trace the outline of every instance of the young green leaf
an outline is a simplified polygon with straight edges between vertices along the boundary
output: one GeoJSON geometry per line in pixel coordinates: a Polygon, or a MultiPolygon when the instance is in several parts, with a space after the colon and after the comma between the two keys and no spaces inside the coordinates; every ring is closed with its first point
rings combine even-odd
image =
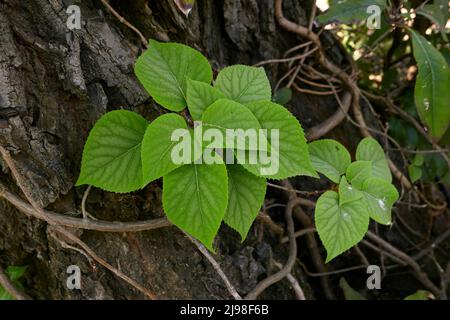
{"type": "Polygon", "coordinates": [[[29,266],[8,266],[6,270],[9,277],[12,281],[16,281],[23,276],[28,267],[29,266]]]}
{"type": "Polygon", "coordinates": [[[422,168],[419,166],[413,165],[409,165],[408,168],[408,172],[411,182],[414,183],[419,180],[422,176],[422,168]]]}
{"type": "Polygon", "coordinates": [[[341,23],[348,24],[358,21],[364,20],[368,18],[371,14],[368,10],[369,7],[373,5],[377,5],[382,12],[386,7],[386,0],[343,0],[336,3],[332,4],[328,10],[323,14],[318,16],[318,21],[322,23],[331,22],[336,21],[341,23]]]}
{"type": "Polygon", "coordinates": [[[249,172],[239,165],[227,165],[228,179],[228,204],[224,219],[225,223],[237,231],[241,235],[242,241],[246,238],[248,232],[253,222],[258,214],[264,200],[266,189],[266,178],[257,177],[249,172]]]}
{"type": "Polygon", "coordinates": [[[422,154],[416,154],[412,162],[413,165],[418,166],[422,166],[424,163],[425,158],[424,157],[422,154]]]}
{"type": "Polygon", "coordinates": [[[394,186],[381,178],[371,177],[364,182],[361,190],[365,199],[365,210],[369,212],[371,218],[381,224],[387,225],[391,224],[391,210],[393,205],[399,196],[398,192],[394,186]]]}
{"type": "Polygon", "coordinates": [[[141,143],[148,124],[146,120],[138,114],[124,110],[116,110],[106,114],[99,119],[91,131],[84,148],[82,159],[80,175],[75,185],[78,186],[85,184],[89,184],[107,191],[122,193],[130,192],[142,188],[143,184],[141,158],[141,143]]]}
{"type": "Polygon", "coordinates": [[[211,86],[210,84],[189,79],[187,81],[187,104],[189,111],[191,115],[194,120],[200,120],[204,111],[212,104],[216,101],[226,97],[219,90],[211,86]]]}
{"type": "Polygon", "coordinates": [[[450,123],[450,109],[449,105],[450,97],[450,92],[449,88],[450,80],[450,70],[445,59],[439,51],[431,45],[431,43],[417,32],[410,30],[413,46],[414,57],[417,62],[419,71],[417,76],[415,88],[415,101],[418,113],[421,120],[428,128],[430,134],[434,139],[439,140],[445,133],[450,123]]]}
{"type": "Polygon", "coordinates": [[[205,165],[189,164],[172,171],[163,177],[163,207],[168,218],[172,223],[188,233],[203,243],[209,250],[213,251],[213,240],[218,231],[226,210],[228,201],[228,181],[226,168],[224,164],[205,165]]]}
{"type": "MultiPolygon", "coordinates": [[[[23,288],[22,284],[18,281],[23,275],[27,268],[27,266],[10,266],[6,269],[6,273],[15,286],[19,288],[19,289],[23,289],[23,288]]],[[[0,285],[0,301],[10,300],[14,300],[14,297],[11,295],[0,285]]]]}
{"type": "Polygon", "coordinates": [[[337,193],[333,191],[327,191],[317,201],[315,212],[315,223],[319,236],[327,251],[327,257],[326,262],[328,262],[337,256],[350,248],[359,242],[368,230],[369,219],[369,215],[363,201],[355,201],[339,206],[339,197],[337,193]]]}
{"type": "Polygon", "coordinates": [[[0,285],[0,301],[7,301],[14,300],[14,297],[11,295],[0,285]]]}
{"type": "MultiPolygon", "coordinates": [[[[177,140],[173,142],[171,138],[175,130],[180,129],[189,133],[187,124],[181,116],[172,113],[163,115],[154,120],[147,128],[142,143],[141,152],[143,179],[143,185],[145,185],[152,181],[161,177],[182,165],[181,163],[174,163],[172,156],[172,151],[175,145],[182,143],[177,140]]],[[[190,134],[188,139],[191,139],[190,134]]]]}
{"type": "Polygon", "coordinates": [[[408,171],[411,182],[414,183],[419,180],[422,176],[423,172],[422,170],[422,166],[424,162],[424,156],[421,154],[417,154],[414,158],[412,162],[408,167],[408,171]]]}
{"type": "Polygon", "coordinates": [[[367,300],[366,298],[357,291],[351,287],[350,286],[345,279],[344,277],[340,278],[339,284],[344,294],[345,300],[367,300]]]}
{"type": "Polygon", "coordinates": [[[154,40],[150,40],[149,49],[142,54],[137,60],[135,66],[135,73],[142,84],[155,101],[167,109],[178,112],[182,110],[186,107],[186,78],[207,83],[211,83],[212,79],[212,71],[208,60],[200,53],[194,49],[184,45],[175,43],[161,43],[154,40]]]}
{"type": "Polygon", "coordinates": [[[243,104],[254,101],[263,100],[271,100],[271,88],[270,83],[263,68],[259,68],[242,65],[235,65],[223,69],[219,73],[216,80],[215,85],[227,98],[243,104]]]}
{"type": "Polygon", "coordinates": [[[404,300],[429,300],[430,297],[432,297],[432,295],[429,291],[423,290],[419,290],[414,293],[404,298],[404,300]]]}
{"type": "MultiPolygon", "coordinates": [[[[256,137],[257,130],[261,128],[259,121],[247,107],[232,100],[224,99],[219,99],[207,108],[202,117],[202,121],[205,128],[214,128],[218,129],[222,132],[224,139],[226,136],[226,129],[237,129],[242,130],[253,129],[256,137]]],[[[238,134],[230,138],[235,138],[236,148],[243,148],[238,146],[245,146],[245,149],[258,150],[258,145],[252,145],[246,135],[242,134],[238,134]]]]}
{"type": "Polygon", "coordinates": [[[312,166],[303,130],[297,119],[284,107],[269,101],[257,101],[246,104],[249,109],[255,116],[258,120],[263,130],[267,128],[271,162],[267,165],[260,162],[254,164],[246,163],[242,165],[253,174],[273,179],[283,179],[298,175],[304,175],[314,177],[319,177],[312,166]],[[279,136],[277,141],[274,140],[273,133],[271,135],[271,130],[278,130],[279,136]],[[264,174],[260,169],[270,167],[271,174],[264,174]]]}
{"type": "Polygon", "coordinates": [[[284,87],[280,89],[273,95],[272,101],[278,104],[283,105],[287,104],[292,98],[292,91],[291,89],[287,87],[284,87]]]}
{"type": "Polygon", "coordinates": [[[376,140],[372,138],[364,138],[359,144],[357,148],[356,155],[356,160],[372,161],[372,175],[380,178],[390,182],[392,181],[392,177],[386,157],[384,152],[382,148],[376,140]]]}
{"type": "Polygon", "coordinates": [[[354,188],[349,184],[345,176],[343,176],[340,181],[338,190],[339,192],[339,205],[342,206],[347,203],[355,201],[360,199],[364,196],[363,195],[360,191],[354,188]]]}
{"type": "Polygon", "coordinates": [[[360,189],[361,189],[364,182],[364,181],[372,176],[372,161],[355,161],[348,166],[346,173],[346,177],[355,188],[360,189]]]}
{"type": "Polygon", "coordinates": [[[335,183],[339,183],[341,174],[344,174],[351,161],[350,155],[346,148],[341,144],[334,140],[326,139],[315,141],[308,145],[312,164],[315,170],[323,174],[335,183]]]}

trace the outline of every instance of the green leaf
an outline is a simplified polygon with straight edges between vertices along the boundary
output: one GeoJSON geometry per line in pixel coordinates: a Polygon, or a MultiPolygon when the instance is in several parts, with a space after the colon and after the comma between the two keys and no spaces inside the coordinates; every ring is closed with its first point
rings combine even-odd
{"type": "Polygon", "coordinates": [[[209,250],[213,251],[213,240],[218,231],[226,210],[228,201],[228,181],[226,168],[224,164],[205,165],[189,164],[181,167],[171,172],[163,177],[163,207],[168,218],[172,223],[188,233],[203,243],[209,250]]]}
{"type": "MultiPolygon", "coordinates": [[[[6,270],[6,272],[8,276],[15,286],[21,289],[23,288],[22,284],[18,281],[23,275],[25,272],[27,268],[27,266],[9,266],[6,270]]],[[[14,297],[9,294],[1,285],[0,288],[0,301],[10,300],[14,300],[14,297]]]]}
{"type": "Polygon", "coordinates": [[[371,177],[372,177],[372,161],[356,161],[352,163],[351,163],[347,169],[346,173],[346,177],[355,188],[360,189],[361,189],[364,182],[366,180],[371,177]]]}
{"type": "Polygon", "coordinates": [[[408,165],[408,171],[411,182],[414,183],[419,180],[422,176],[422,168],[419,166],[414,165],[410,165],[409,167],[408,165]]]}
{"type": "Polygon", "coordinates": [[[408,166],[408,171],[411,182],[414,183],[419,180],[422,176],[423,173],[422,166],[424,163],[425,157],[421,154],[416,154],[412,161],[411,165],[408,166]]]}
{"type": "Polygon", "coordinates": [[[28,267],[29,266],[11,266],[7,267],[6,271],[12,281],[16,281],[23,276],[28,267]]]}
{"type": "Polygon", "coordinates": [[[84,148],[82,159],[80,175],[76,184],[78,186],[85,184],[89,184],[107,191],[122,193],[134,191],[143,187],[141,156],[141,143],[148,124],[146,120],[138,114],[124,110],[116,110],[106,114],[99,119],[91,131],[84,148]]]}
{"type": "Polygon", "coordinates": [[[170,110],[178,112],[182,110],[186,107],[186,78],[207,83],[211,83],[212,79],[212,71],[208,61],[203,55],[194,49],[184,45],[175,43],[161,43],[154,40],[150,40],[149,47],[137,60],[135,66],[135,73],[138,78],[144,87],[157,103],[170,110]]]}
{"type": "MultiPolygon", "coordinates": [[[[181,129],[185,131],[189,134],[188,127],[184,119],[180,116],[176,114],[166,114],[157,118],[148,126],[142,141],[141,156],[142,160],[143,186],[154,180],[159,178],[177,168],[183,164],[177,164],[172,161],[172,151],[175,145],[182,143],[180,142],[171,140],[172,135],[176,129],[181,129]]],[[[190,140],[192,138],[188,135],[190,140]]]]}
{"type": "Polygon", "coordinates": [[[366,19],[372,14],[367,12],[368,6],[375,5],[379,6],[382,12],[386,7],[386,0],[343,0],[334,4],[323,14],[318,16],[318,21],[322,23],[330,22],[335,21],[346,24],[350,24],[356,21],[360,21],[366,19]]]}
{"type": "Polygon", "coordinates": [[[419,290],[413,294],[410,295],[404,298],[404,300],[429,300],[429,298],[432,294],[429,292],[425,290],[419,290]]]}
{"type": "Polygon", "coordinates": [[[338,201],[339,197],[337,193],[333,191],[327,191],[317,201],[315,212],[315,223],[319,236],[327,251],[327,257],[326,262],[328,262],[337,256],[350,248],[359,242],[368,230],[369,219],[369,215],[363,201],[355,201],[339,206],[338,201]]]}
{"type": "Polygon", "coordinates": [[[189,111],[191,115],[194,120],[200,120],[204,111],[212,104],[216,101],[225,97],[220,91],[213,87],[209,84],[202,82],[189,79],[187,81],[187,104],[189,111]]]}
{"type": "Polygon", "coordinates": [[[227,165],[228,179],[228,206],[224,218],[224,222],[240,233],[243,242],[244,241],[253,222],[258,214],[264,200],[266,189],[266,178],[257,177],[249,172],[239,165],[227,165]]]}
{"type": "Polygon", "coordinates": [[[339,205],[342,206],[347,203],[355,201],[361,199],[363,196],[362,192],[356,189],[352,186],[348,184],[347,179],[343,176],[339,184],[339,205]]]}
{"type": "Polygon", "coordinates": [[[279,89],[274,95],[272,99],[273,102],[278,104],[283,105],[287,104],[292,98],[292,91],[291,89],[287,87],[282,87],[284,88],[279,89]]]}
{"type": "Polygon", "coordinates": [[[424,160],[425,160],[423,155],[421,154],[416,154],[413,160],[412,164],[418,166],[422,166],[424,162],[424,160]]]}
{"type": "Polygon", "coordinates": [[[259,68],[241,65],[235,65],[223,69],[219,73],[216,80],[215,85],[226,97],[240,103],[246,103],[259,100],[271,100],[271,88],[270,83],[263,68],[259,68]]]}
{"type": "MultiPolygon", "coordinates": [[[[419,136],[417,130],[413,126],[407,122],[403,120],[392,117],[389,121],[389,134],[403,146],[410,149],[414,149],[418,146],[419,136]]],[[[413,100],[411,103],[414,107],[414,112],[416,108],[413,100]]],[[[405,100],[407,99],[402,99],[405,100]]]]}
{"type": "Polygon", "coordinates": [[[261,128],[268,130],[268,139],[270,147],[270,156],[271,160],[270,164],[265,164],[260,161],[256,164],[244,163],[237,159],[244,167],[252,173],[258,176],[262,176],[273,179],[283,179],[298,175],[304,175],[314,177],[319,177],[312,166],[303,130],[297,119],[284,107],[269,101],[258,101],[246,104],[246,105],[259,121],[261,128]],[[274,139],[272,130],[278,130],[278,148],[276,139],[274,139]],[[265,173],[261,170],[267,168],[271,166],[270,173],[265,173]]]}
{"type": "Polygon", "coordinates": [[[323,174],[335,183],[339,183],[341,174],[344,174],[351,161],[350,155],[346,148],[341,144],[334,140],[326,139],[315,141],[308,145],[312,164],[315,170],[323,174]]]}
{"type": "Polygon", "coordinates": [[[339,283],[340,286],[343,291],[345,299],[346,300],[367,300],[366,298],[357,291],[351,287],[350,286],[345,279],[346,278],[341,277],[339,283]]]}
{"type": "Polygon", "coordinates": [[[445,134],[450,122],[450,109],[449,105],[450,97],[450,92],[449,88],[450,80],[450,71],[446,61],[442,54],[422,36],[413,30],[410,30],[413,46],[414,57],[417,62],[419,71],[417,76],[415,88],[415,101],[418,113],[421,120],[428,128],[430,136],[438,140],[445,134]]]}
{"type": "Polygon", "coordinates": [[[380,178],[390,182],[392,181],[392,177],[386,157],[384,152],[382,148],[376,140],[372,138],[364,138],[359,144],[357,148],[356,155],[356,160],[372,161],[372,175],[380,178]]]}
{"type": "Polygon", "coordinates": [[[366,201],[364,202],[366,203],[365,210],[369,212],[370,217],[379,223],[386,225],[391,224],[391,210],[393,205],[399,196],[398,192],[394,186],[386,181],[382,179],[374,177],[370,177],[363,184],[361,190],[366,201]]]}
{"type": "MultiPolygon", "coordinates": [[[[219,99],[207,108],[202,117],[203,126],[207,129],[210,128],[214,128],[219,129],[222,133],[224,138],[228,138],[226,129],[235,129],[244,130],[252,129],[257,137],[257,130],[261,128],[259,121],[247,107],[234,101],[226,99],[219,99]]],[[[233,136],[229,134],[229,138],[235,140],[235,147],[241,149],[245,149],[258,150],[258,141],[255,141],[254,147],[244,133],[233,136]]]]}
{"type": "Polygon", "coordinates": [[[0,286],[0,301],[5,301],[14,300],[14,297],[12,296],[8,293],[6,291],[3,287],[0,286]]]}
{"type": "Polygon", "coordinates": [[[414,13],[422,15],[426,17],[434,23],[435,23],[440,31],[444,41],[448,41],[445,31],[445,27],[449,17],[449,5],[448,0],[434,0],[434,3],[422,6],[420,6],[414,13]]]}

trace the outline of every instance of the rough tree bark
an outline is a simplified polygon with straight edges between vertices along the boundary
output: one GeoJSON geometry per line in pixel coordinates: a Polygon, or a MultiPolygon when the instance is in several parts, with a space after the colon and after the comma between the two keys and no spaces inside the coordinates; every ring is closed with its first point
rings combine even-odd
{"type": "MultiPolygon", "coordinates": [[[[78,173],[83,145],[90,129],[99,117],[110,110],[122,108],[139,112],[150,120],[158,115],[159,109],[140,85],[133,73],[133,65],[142,48],[138,37],[108,12],[99,0],[0,0],[0,144],[10,150],[18,168],[32,192],[32,196],[41,206],[62,212],[78,214],[84,188],[73,188],[78,173]],[[68,31],[66,7],[71,4],[80,5],[83,24],[81,30],[68,31]]],[[[275,20],[273,1],[198,0],[188,19],[177,9],[173,1],[116,1],[109,2],[122,15],[136,26],[148,38],[186,43],[202,51],[210,60],[215,71],[234,63],[253,64],[261,60],[281,57],[285,50],[304,41],[280,29],[275,20]]],[[[136,299],[144,296],[102,268],[96,268],[79,252],[62,248],[60,243],[50,236],[45,223],[27,218],[4,200],[0,200],[0,261],[2,265],[29,265],[24,284],[33,298],[68,299],[136,299]],[[73,264],[80,266],[83,274],[81,290],[70,291],[66,287],[66,267],[73,264]]],[[[186,237],[175,227],[139,233],[115,234],[84,231],[81,236],[99,255],[162,298],[230,298],[221,280],[209,264],[186,237]]],[[[267,231],[262,241],[257,241],[255,226],[248,240],[242,245],[237,235],[224,227],[218,238],[218,260],[240,293],[246,294],[271,267],[267,263],[272,254],[280,261],[286,261],[287,247],[280,245],[267,231]]],[[[87,204],[89,211],[100,219],[130,221],[163,216],[161,205],[161,185],[158,181],[137,194],[119,195],[92,190],[87,204]]],[[[289,107],[307,129],[332,114],[337,107],[332,97],[296,96],[289,107]]],[[[291,20],[306,25],[311,1],[284,1],[286,14],[291,20]]],[[[293,298],[294,294],[285,280],[267,290],[262,297],[281,299],[293,298]]],[[[347,137],[357,130],[344,124],[346,130],[335,130],[334,136],[351,147],[356,143],[347,137]]],[[[3,162],[0,182],[19,192],[3,162]]],[[[294,271],[309,299],[314,297],[299,266],[294,271]]],[[[266,69],[273,84],[281,75],[277,65],[269,65],[266,69]]],[[[332,48],[334,61],[342,64],[344,59],[338,48],[332,48]]]]}

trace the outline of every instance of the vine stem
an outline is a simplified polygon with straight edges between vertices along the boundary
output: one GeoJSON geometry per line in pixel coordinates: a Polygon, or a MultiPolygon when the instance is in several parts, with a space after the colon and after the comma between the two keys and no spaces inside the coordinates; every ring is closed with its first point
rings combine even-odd
{"type": "Polygon", "coordinates": [[[184,233],[189,239],[198,249],[205,257],[211,264],[225,284],[226,287],[229,292],[234,298],[236,300],[242,300],[242,298],[232,284],[222,269],[219,264],[213,257],[205,247],[204,245],[203,245],[187,233],[185,231],[184,233]]]}
{"type": "Polygon", "coordinates": [[[100,0],[102,3],[111,14],[116,17],[119,21],[138,35],[143,46],[146,48],[148,47],[148,42],[147,40],[140,31],[123,17],[111,6],[107,0],[100,0]]]}
{"type": "Polygon", "coordinates": [[[293,267],[295,263],[297,255],[297,245],[296,240],[294,234],[294,225],[292,213],[294,207],[300,205],[299,198],[293,196],[289,201],[286,207],[285,212],[285,217],[287,224],[287,229],[289,240],[289,255],[288,260],[284,266],[276,273],[269,276],[257,284],[255,288],[245,296],[245,300],[254,300],[267,288],[277,282],[281,280],[289,274],[290,274],[293,267]]]}
{"type": "MultiPolygon", "coordinates": [[[[313,233],[306,233],[306,238],[309,251],[314,265],[317,271],[321,273],[325,273],[328,271],[321,256],[319,248],[318,243],[313,233]]],[[[297,220],[302,224],[304,228],[310,228],[315,227],[313,223],[300,206],[294,207],[294,214],[297,220]]],[[[336,298],[334,294],[331,286],[330,279],[327,275],[321,278],[321,284],[327,298],[331,300],[335,300],[336,298]]],[[[298,197],[294,191],[285,191],[289,198],[296,197],[301,204],[310,207],[315,207],[315,203],[311,200],[307,200],[300,197],[298,197]],[[306,205],[305,200],[308,201],[306,205]]],[[[283,180],[282,185],[288,190],[294,190],[292,184],[287,180],[283,180]]]]}
{"type": "Polygon", "coordinates": [[[402,251],[396,248],[378,236],[374,233],[369,230],[365,236],[375,242],[381,246],[387,251],[391,253],[399,258],[408,264],[415,272],[416,278],[429,289],[437,296],[441,296],[441,291],[436,286],[428,277],[423,271],[417,262],[412,258],[408,255],[402,251]]]}
{"type": "MultiPolygon", "coordinates": [[[[283,0],[275,0],[275,15],[278,22],[285,30],[296,34],[311,41],[318,48],[318,61],[321,66],[330,72],[332,76],[339,78],[349,91],[351,95],[351,105],[353,113],[361,133],[365,137],[373,137],[369,130],[361,110],[360,102],[361,92],[355,80],[343,70],[328,60],[318,35],[306,27],[297,24],[289,20],[284,17],[282,8],[283,0]]],[[[343,103],[344,114],[339,108],[336,113],[316,128],[313,127],[307,134],[309,140],[317,139],[329,131],[324,129],[333,128],[343,121],[347,114],[347,105],[343,103]],[[324,126],[329,120],[333,122],[328,123],[329,128],[324,128],[324,126]]],[[[442,210],[446,208],[446,203],[436,205],[428,201],[424,195],[416,188],[413,185],[406,176],[389,157],[388,164],[392,173],[406,189],[415,191],[423,201],[432,208],[436,210],[442,210]]],[[[357,69],[355,61],[350,56],[348,59],[354,74],[357,69]]]]}
{"type": "Polygon", "coordinates": [[[32,216],[39,219],[44,220],[49,223],[54,223],[58,225],[68,227],[86,230],[120,233],[125,232],[135,232],[158,229],[160,228],[172,226],[172,224],[165,218],[156,218],[151,220],[131,222],[114,222],[98,220],[82,219],[69,216],[65,214],[57,213],[43,209],[40,210],[46,215],[40,214],[35,208],[27,203],[15,194],[10,191],[0,182],[0,197],[2,197],[28,216],[32,216]]]}
{"type": "MultiPolygon", "coordinates": [[[[151,299],[156,299],[155,295],[147,289],[142,286],[134,280],[127,276],[119,270],[108,263],[100,257],[85,243],[71,232],[60,225],[58,223],[53,215],[49,215],[46,211],[41,208],[33,198],[30,191],[24,182],[22,176],[20,175],[10,154],[4,147],[0,145],[0,152],[4,160],[11,171],[12,175],[15,179],[17,184],[32,207],[34,215],[39,218],[46,221],[49,225],[50,230],[57,232],[72,242],[77,244],[97,262],[117,276],[144,294],[151,299]]],[[[3,189],[0,193],[3,196],[5,192],[3,189]]],[[[85,222],[87,219],[83,219],[85,222]]]]}
{"type": "MultiPolygon", "coordinates": [[[[295,293],[298,300],[306,300],[303,290],[300,285],[296,278],[290,273],[286,275],[286,278],[290,283],[295,293]]],[[[273,260],[274,265],[279,269],[281,270],[283,266],[282,264],[277,261],[273,260]]]]}

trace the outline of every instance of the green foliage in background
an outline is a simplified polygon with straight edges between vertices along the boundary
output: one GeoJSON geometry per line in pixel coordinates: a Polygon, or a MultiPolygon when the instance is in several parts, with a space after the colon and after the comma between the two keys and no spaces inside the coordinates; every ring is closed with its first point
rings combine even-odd
{"type": "MultiPolygon", "coordinates": [[[[6,273],[16,288],[23,289],[23,287],[19,280],[24,274],[27,268],[27,266],[10,266],[6,269],[6,273]]],[[[9,293],[7,293],[5,289],[0,286],[0,300],[14,300],[14,296],[13,298],[9,293]]]]}

